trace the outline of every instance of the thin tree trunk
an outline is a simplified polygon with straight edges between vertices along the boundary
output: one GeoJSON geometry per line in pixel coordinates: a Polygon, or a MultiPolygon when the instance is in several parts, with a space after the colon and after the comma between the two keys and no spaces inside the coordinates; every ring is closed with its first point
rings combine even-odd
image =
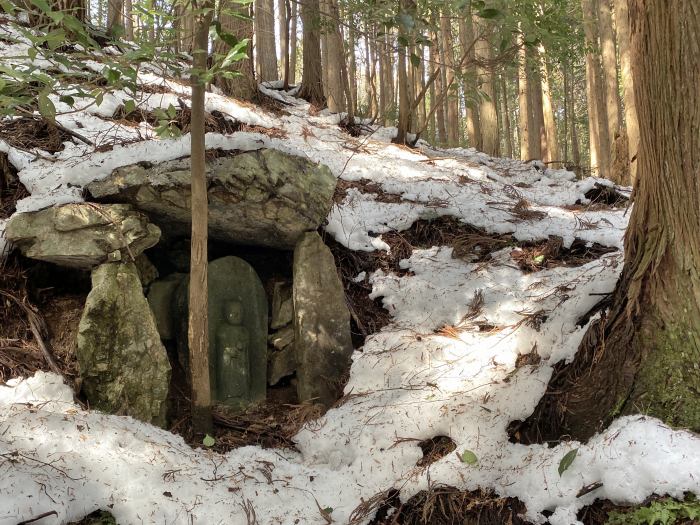
{"type": "Polygon", "coordinates": [[[527,161],[533,159],[532,140],[530,136],[533,124],[532,121],[532,113],[529,94],[530,88],[528,74],[528,67],[527,52],[522,33],[518,33],[518,86],[519,120],[520,152],[520,160],[527,161]]]}
{"type": "Polygon", "coordinates": [[[502,107],[503,127],[505,138],[505,151],[506,157],[512,158],[514,149],[513,144],[513,137],[511,125],[510,114],[508,103],[508,93],[505,72],[500,77],[502,97],[503,102],[502,107]]]}
{"type": "Polygon", "coordinates": [[[445,80],[445,89],[448,89],[446,100],[446,111],[447,147],[455,147],[459,145],[459,123],[458,100],[456,94],[450,91],[447,87],[454,85],[455,69],[454,50],[451,27],[450,11],[447,4],[445,3],[440,21],[440,27],[442,46],[442,52],[444,56],[445,80]]]}
{"type": "Polygon", "coordinates": [[[580,148],[578,134],[576,104],[576,100],[573,79],[573,67],[571,67],[571,73],[569,77],[571,81],[569,87],[570,112],[571,138],[571,143],[572,161],[576,169],[580,171],[581,160],[580,155],[580,148]]]}
{"type": "Polygon", "coordinates": [[[133,4],[132,0],[124,0],[124,21],[126,34],[126,38],[130,41],[134,41],[134,32],[133,9],[133,4]]]}
{"type": "Polygon", "coordinates": [[[547,148],[547,143],[545,126],[544,121],[543,102],[542,83],[538,57],[534,50],[530,50],[530,81],[532,86],[530,91],[533,116],[534,144],[534,156],[538,159],[545,160],[549,159],[547,148]]]}
{"type": "Polygon", "coordinates": [[[287,0],[278,0],[277,4],[278,6],[277,13],[278,29],[280,40],[280,57],[280,77],[286,82],[288,82],[289,49],[288,51],[289,39],[289,24],[287,14],[287,0]]]}
{"type": "Polygon", "coordinates": [[[639,129],[634,92],[630,55],[630,37],[629,16],[627,4],[627,0],[615,0],[615,13],[620,61],[621,78],[624,96],[625,120],[628,143],[629,175],[629,183],[634,185],[637,169],[637,156],[639,144],[639,129]]]}
{"type": "MultiPolygon", "coordinates": [[[[431,111],[435,113],[437,140],[438,144],[443,145],[447,145],[447,134],[445,122],[445,113],[443,101],[444,79],[443,72],[445,68],[441,65],[439,69],[439,73],[434,83],[435,89],[435,97],[431,102],[431,111]]],[[[442,64],[438,42],[438,35],[436,32],[433,39],[434,45],[430,46],[431,54],[431,62],[434,64],[442,64]]]]}
{"type": "MultiPolygon", "coordinates": [[[[189,293],[189,320],[188,337],[192,392],[192,425],[196,433],[203,434],[212,431],[211,399],[211,390],[209,372],[208,310],[207,244],[208,208],[205,157],[205,128],[204,123],[205,85],[199,76],[207,69],[208,55],[208,39],[209,27],[212,15],[210,10],[207,14],[197,15],[192,81],[191,120],[191,187],[192,225],[189,293]]],[[[212,4],[202,6],[214,9],[212,4]]]]}
{"type": "Polygon", "coordinates": [[[289,49],[289,84],[296,84],[297,53],[297,31],[298,9],[298,4],[296,0],[291,0],[291,13],[289,49]]]}

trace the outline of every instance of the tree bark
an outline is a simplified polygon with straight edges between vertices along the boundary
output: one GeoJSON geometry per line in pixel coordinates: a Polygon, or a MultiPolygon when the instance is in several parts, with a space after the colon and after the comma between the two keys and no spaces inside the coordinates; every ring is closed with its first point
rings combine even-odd
{"type": "Polygon", "coordinates": [[[277,5],[278,5],[277,14],[278,30],[280,38],[280,44],[279,48],[280,52],[280,77],[288,83],[289,52],[288,48],[289,42],[289,23],[287,15],[287,0],[278,0],[277,5]]]}
{"type": "Polygon", "coordinates": [[[536,50],[532,49],[528,49],[530,67],[529,71],[530,77],[529,81],[531,85],[530,93],[533,118],[533,126],[531,136],[533,143],[531,146],[533,149],[533,156],[538,159],[543,160],[548,158],[546,133],[544,121],[542,85],[540,68],[536,50]]]}
{"type": "MultiPolygon", "coordinates": [[[[454,86],[455,68],[454,49],[451,26],[450,12],[447,4],[445,3],[440,21],[440,29],[442,44],[442,51],[444,56],[445,78],[445,90],[450,86],[454,86]]],[[[446,110],[446,120],[447,142],[447,147],[455,147],[459,145],[459,122],[458,99],[456,95],[448,91],[445,108],[446,110]]]]}
{"type": "Polygon", "coordinates": [[[435,116],[437,141],[439,145],[447,145],[447,132],[445,122],[445,112],[443,100],[444,80],[444,69],[438,42],[438,34],[434,32],[433,39],[434,45],[430,46],[431,60],[432,64],[440,64],[440,70],[434,83],[435,89],[435,97],[431,102],[431,111],[435,116]]]}
{"type": "MultiPolygon", "coordinates": [[[[193,62],[191,111],[191,195],[192,217],[191,251],[189,297],[189,317],[188,338],[192,393],[192,423],[195,433],[202,434],[212,431],[211,394],[209,371],[208,311],[207,240],[208,210],[205,153],[205,85],[199,76],[207,69],[208,55],[208,39],[209,27],[212,16],[211,12],[197,15],[194,58],[193,62]]],[[[213,8],[212,4],[205,3],[203,7],[213,8]]]]}
{"type": "MultiPolygon", "coordinates": [[[[232,78],[216,77],[213,83],[227,95],[244,100],[251,101],[257,99],[257,84],[254,76],[250,45],[249,45],[248,53],[249,58],[235,62],[230,66],[229,71],[237,72],[239,76],[232,78]]],[[[252,43],[253,29],[253,24],[249,17],[249,7],[233,2],[226,4],[225,2],[219,5],[220,12],[218,18],[224,30],[234,35],[239,39],[249,38],[252,43]],[[233,16],[233,12],[238,12],[241,16],[233,16]]],[[[214,44],[214,54],[225,55],[229,49],[229,45],[218,38],[214,44]]]]}
{"type": "MultiPolygon", "coordinates": [[[[546,60],[545,48],[541,43],[538,50],[541,75],[542,103],[547,150],[546,162],[552,163],[556,161],[562,161],[561,156],[554,113],[549,77],[549,73],[546,60]]],[[[558,162],[552,167],[559,167],[558,162]]]]}
{"type": "Polygon", "coordinates": [[[107,32],[114,37],[122,35],[124,31],[123,20],[123,0],[108,0],[107,32]]]}
{"type": "Polygon", "coordinates": [[[628,142],[629,176],[627,183],[633,184],[636,179],[637,165],[637,157],[639,142],[639,128],[637,116],[631,67],[630,50],[630,37],[629,16],[627,4],[627,0],[615,0],[615,19],[617,31],[621,78],[624,96],[625,124],[628,142]]]}
{"type": "Polygon", "coordinates": [[[308,101],[314,106],[321,108],[325,104],[321,65],[320,32],[320,13],[319,0],[301,0],[301,15],[303,27],[303,63],[301,89],[299,95],[308,101]]]}
{"type": "Polygon", "coordinates": [[[339,13],[334,0],[321,0],[322,19],[321,24],[323,41],[325,45],[323,49],[326,65],[324,69],[324,84],[328,109],[335,114],[346,110],[345,94],[342,71],[345,66],[345,58],[342,41],[339,29],[339,13]]]}
{"type": "Polygon", "coordinates": [[[508,102],[508,94],[505,71],[500,76],[502,99],[503,100],[502,107],[503,127],[505,138],[505,153],[506,157],[512,158],[514,149],[513,140],[513,135],[511,125],[510,112],[508,102]]]}
{"type": "Polygon", "coordinates": [[[294,84],[296,81],[297,53],[297,34],[298,4],[296,0],[291,0],[291,13],[289,49],[289,84],[294,84]]]}
{"type": "Polygon", "coordinates": [[[459,21],[460,42],[463,53],[467,52],[467,66],[465,70],[464,93],[464,98],[466,109],[466,130],[469,146],[481,150],[481,131],[479,115],[479,107],[476,101],[478,98],[478,77],[476,68],[474,38],[475,39],[470,3],[463,9],[463,15],[459,21]]]}
{"type": "Polygon", "coordinates": [[[528,74],[528,67],[527,52],[522,33],[518,33],[518,86],[519,120],[520,152],[520,159],[523,161],[533,160],[533,156],[531,132],[533,126],[529,92],[530,88],[528,74]]]}
{"type": "Polygon", "coordinates": [[[602,60],[604,79],[608,132],[611,145],[613,144],[620,130],[620,124],[621,108],[619,96],[616,53],[615,44],[615,36],[612,21],[612,15],[610,5],[610,0],[598,0],[598,9],[602,60]]]}
{"type": "Polygon", "coordinates": [[[477,41],[475,47],[475,54],[478,64],[478,74],[483,94],[480,98],[479,113],[481,136],[481,150],[491,156],[499,156],[498,116],[496,106],[497,98],[493,67],[491,64],[493,53],[490,41],[493,31],[488,22],[482,21],[477,26],[480,37],[477,41]]]}
{"type": "Polygon", "coordinates": [[[597,19],[595,5],[595,0],[581,0],[585,39],[588,50],[586,58],[587,97],[589,117],[590,166],[593,173],[602,176],[607,176],[610,165],[610,155],[611,149],[607,121],[607,111],[604,98],[601,69],[598,52],[597,19]]]}
{"type": "Polygon", "coordinates": [[[640,412],[660,419],[671,426],[700,431],[700,229],[700,105],[695,97],[689,96],[700,84],[700,15],[695,0],[629,0],[635,96],[640,127],[639,170],[633,207],[625,240],[625,263],[614,294],[610,312],[589,328],[574,361],[557,369],[545,395],[523,430],[532,436],[536,428],[544,440],[555,439],[565,434],[579,440],[586,439],[609,423],[615,416],[640,412]]]}
{"type": "Polygon", "coordinates": [[[274,22],[274,0],[255,0],[255,13],[254,20],[256,44],[256,53],[257,75],[260,81],[273,81],[278,80],[274,22]]]}

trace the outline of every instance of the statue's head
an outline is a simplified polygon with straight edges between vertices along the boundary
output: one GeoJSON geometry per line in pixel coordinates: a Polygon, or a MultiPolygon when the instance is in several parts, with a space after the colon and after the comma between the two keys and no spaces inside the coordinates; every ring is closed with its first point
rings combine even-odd
{"type": "Polygon", "coordinates": [[[223,310],[224,318],[229,324],[236,325],[241,324],[242,320],[242,310],[241,303],[237,301],[226,301],[223,306],[223,310]]]}

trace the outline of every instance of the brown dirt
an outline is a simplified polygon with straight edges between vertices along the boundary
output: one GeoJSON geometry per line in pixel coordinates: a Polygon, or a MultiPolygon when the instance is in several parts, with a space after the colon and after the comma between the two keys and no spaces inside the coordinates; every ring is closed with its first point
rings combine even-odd
{"type": "Polygon", "coordinates": [[[63,142],[71,140],[71,137],[64,131],[58,128],[52,123],[42,117],[21,117],[8,121],[0,122],[0,137],[11,146],[25,150],[30,150],[36,148],[43,150],[49,153],[54,153],[64,150],[63,142]]]}
{"type": "Polygon", "coordinates": [[[595,243],[588,247],[585,241],[576,238],[570,248],[564,248],[562,239],[557,236],[551,236],[548,240],[536,243],[519,243],[521,248],[511,251],[511,258],[517,262],[520,269],[526,273],[536,272],[543,269],[562,266],[569,267],[582,265],[597,259],[606,254],[616,251],[618,249],[595,243]]]}
{"type": "Polygon", "coordinates": [[[85,295],[64,295],[47,290],[37,290],[30,286],[30,276],[34,270],[38,266],[11,253],[0,272],[0,381],[5,382],[11,378],[32,375],[38,370],[55,371],[47,361],[40,347],[40,340],[46,346],[58,369],[70,383],[77,377],[77,366],[75,352],[75,337],[85,295]]]}
{"type": "Polygon", "coordinates": [[[29,193],[17,177],[17,172],[10,163],[6,153],[0,151],[0,219],[8,219],[15,211],[17,201],[28,196],[29,193]]]}
{"type": "Polygon", "coordinates": [[[423,457],[415,465],[423,467],[429,465],[448,455],[456,449],[456,445],[454,441],[447,436],[436,436],[432,438],[426,439],[417,443],[423,453],[423,457]]]}
{"type": "Polygon", "coordinates": [[[525,510],[523,504],[514,498],[501,498],[490,492],[482,490],[470,491],[462,491],[450,486],[435,486],[427,491],[422,491],[403,503],[398,502],[398,491],[390,491],[386,498],[373,508],[378,508],[376,517],[369,523],[373,525],[517,525],[529,523],[518,516],[525,510]]]}

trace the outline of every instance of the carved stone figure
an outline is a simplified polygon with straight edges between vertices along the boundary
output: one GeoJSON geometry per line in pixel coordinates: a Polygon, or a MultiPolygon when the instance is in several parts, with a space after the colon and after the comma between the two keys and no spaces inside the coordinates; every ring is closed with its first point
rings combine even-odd
{"type": "MultiPolygon", "coordinates": [[[[209,263],[208,276],[209,363],[212,400],[239,409],[266,397],[266,389],[268,305],[264,287],[254,269],[246,262],[239,258],[231,256],[218,259],[209,263]]],[[[188,301],[189,279],[185,278],[175,294],[174,314],[177,344],[181,359],[188,369],[188,301]]]]}
{"type": "Polygon", "coordinates": [[[230,301],[223,304],[223,320],[216,330],[215,356],[216,362],[216,381],[218,389],[216,397],[223,402],[243,400],[249,396],[250,386],[249,334],[247,329],[242,326],[242,314],[241,303],[234,301],[230,301]]]}

